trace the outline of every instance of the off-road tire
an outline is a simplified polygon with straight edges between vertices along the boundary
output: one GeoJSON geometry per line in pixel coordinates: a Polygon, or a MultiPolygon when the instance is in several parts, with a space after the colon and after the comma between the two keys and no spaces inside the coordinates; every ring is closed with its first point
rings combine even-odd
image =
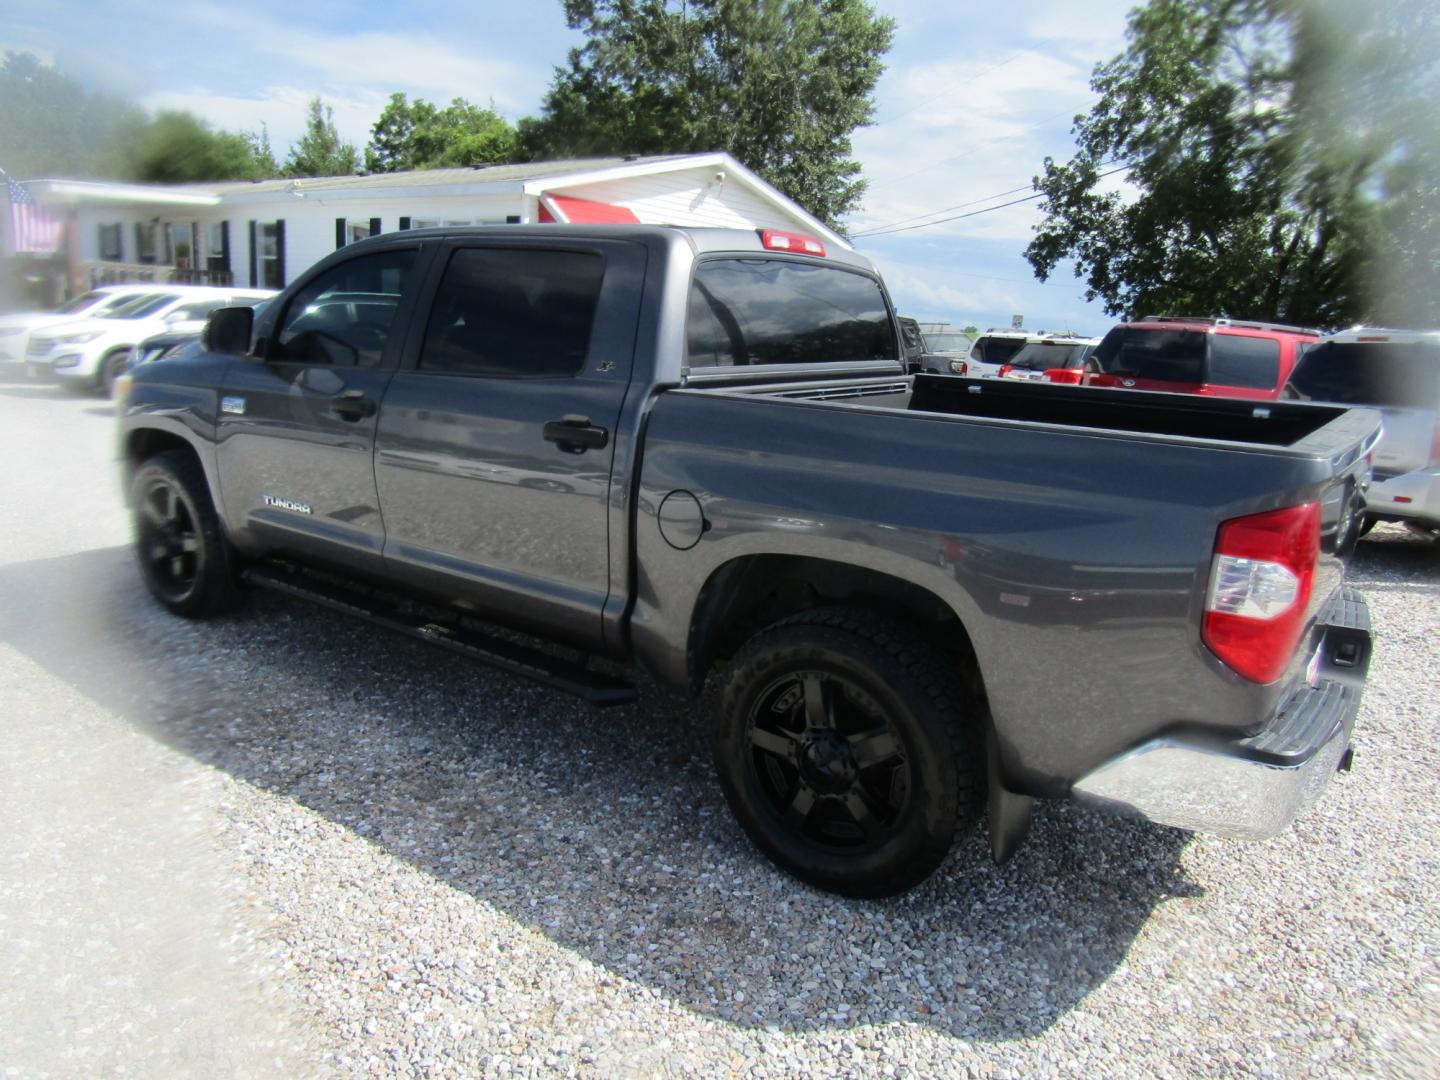
{"type": "Polygon", "coordinates": [[[233,556],[218,520],[202,468],[189,453],[171,449],[147,459],[136,471],[132,483],[132,504],[135,524],[136,548],[142,578],[154,598],[173,613],[192,619],[219,614],[236,607],[242,595],[235,578],[233,556]]]}
{"type": "Polygon", "coordinates": [[[756,634],[735,657],[727,677],[713,731],[713,753],[722,788],[737,819],[756,845],[781,867],[811,885],[848,896],[870,898],[902,893],[929,877],[946,857],[958,830],[975,824],[983,811],[984,755],[978,713],[951,662],[889,618],[859,609],[825,607],[785,619],[756,634]],[[877,756],[892,744],[896,753],[877,756]]]}

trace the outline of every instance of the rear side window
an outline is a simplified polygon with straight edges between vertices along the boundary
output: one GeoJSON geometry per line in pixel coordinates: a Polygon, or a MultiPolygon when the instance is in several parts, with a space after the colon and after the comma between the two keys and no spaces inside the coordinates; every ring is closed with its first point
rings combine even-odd
{"type": "Polygon", "coordinates": [[[1204,382],[1206,334],[1202,332],[1170,330],[1140,330],[1116,326],[1107,333],[1093,355],[1100,371],[1117,376],[1198,384],[1204,382]]]}
{"type": "Polygon", "coordinates": [[[693,368],[781,364],[892,361],[899,360],[894,324],[878,282],[864,274],[829,266],[762,258],[709,259],[697,267],[690,294],[687,321],[688,364],[693,368]]]}
{"type": "Polygon", "coordinates": [[[1388,343],[1327,342],[1309,350],[1297,365],[1285,389],[1286,398],[1352,405],[1400,408],[1440,408],[1440,345],[1388,343]]]}
{"type": "Polygon", "coordinates": [[[381,364],[399,301],[417,254],[416,249],[403,249],[362,256],[342,262],[316,277],[291,299],[282,319],[268,359],[309,364],[374,367],[381,364]]]}
{"type": "Polygon", "coordinates": [[[1232,387],[1274,390],[1279,381],[1280,361],[1280,343],[1273,339],[1231,335],[1216,333],[1211,338],[1209,367],[1206,381],[1211,384],[1232,387]]]}
{"type": "Polygon", "coordinates": [[[576,375],[584,365],[604,274],[604,260],[599,254],[556,250],[462,249],[454,253],[441,281],[427,327],[419,365],[422,370],[438,373],[517,378],[576,375]]]}

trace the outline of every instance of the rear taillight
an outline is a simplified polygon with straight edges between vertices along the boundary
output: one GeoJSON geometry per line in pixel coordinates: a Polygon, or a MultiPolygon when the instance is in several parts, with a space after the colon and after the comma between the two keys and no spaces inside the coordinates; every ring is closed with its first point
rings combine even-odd
{"type": "Polygon", "coordinates": [[[1047,369],[1044,373],[1044,378],[1054,383],[1073,384],[1081,384],[1084,372],[1080,369],[1059,368],[1061,369],[1047,369]]]}
{"type": "Polygon", "coordinates": [[[964,375],[968,373],[968,363],[963,360],[952,360],[949,365],[952,373],[960,375],[964,375]]]}
{"type": "Polygon", "coordinates": [[[815,237],[802,234],[772,229],[762,229],[760,233],[763,247],[770,250],[794,252],[823,257],[827,254],[822,241],[815,237]]]}
{"type": "Polygon", "coordinates": [[[1287,670],[1303,631],[1319,553],[1320,511],[1318,502],[1225,521],[1220,527],[1213,558],[1203,628],[1203,641],[1224,663],[1243,677],[1261,683],[1273,682],[1287,670]]]}
{"type": "Polygon", "coordinates": [[[1015,370],[1012,364],[1002,364],[999,369],[998,376],[1002,378],[1009,376],[1011,372],[1015,370]]]}

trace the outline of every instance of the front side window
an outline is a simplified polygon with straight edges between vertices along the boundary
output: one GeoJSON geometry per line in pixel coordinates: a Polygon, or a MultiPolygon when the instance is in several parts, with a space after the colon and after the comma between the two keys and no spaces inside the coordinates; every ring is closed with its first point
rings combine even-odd
{"type": "Polygon", "coordinates": [[[267,359],[274,361],[341,366],[377,367],[381,364],[401,296],[417,254],[413,248],[361,256],[333,267],[316,277],[291,299],[282,317],[267,359]]]}
{"type": "Polygon", "coordinates": [[[1206,343],[1207,334],[1202,331],[1174,330],[1145,330],[1117,327],[1110,330],[1095,351],[1094,358],[1101,372],[1121,377],[1199,384],[1204,382],[1206,343]]]}
{"type": "Polygon", "coordinates": [[[53,311],[58,314],[68,314],[87,309],[93,306],[99,308],[101,302],[108,294],[96,291],[92,291],[83,294],[59,305],[53,311]]]}
{"type": "Polygon", "coordinates": [[[434,373],[519,378],[576,375],[584,365],[604,272],[603,258],[599,254],[565,251],[467,248],[454,252],[438,289],[427,325],[419,367],[434,373]]]}
{"type": "Polygon", "coordinates": [[[1280,358],[1280,342],[1273,339],[1216,333],[1211,338],[1209,366],[1206,381],[1211,384],[1222,386],[1274,390],[1279,382],[1280,358]]]}
{"type": "Polygon", "coordinates": [[[743,257],[711,259],[698,264],[692,285],[687,314],[687,350],[689,367],[699,368],[808,363],[848,363],[870,361],[899,361],[898,348],[893,321],[878,282],[864,274],[836,267],[776,259],[743,257]]]}
{"type": "Polygon", "coordinates": [[[160,293],[156,294],[145,294],[131,298],[127,302],[113,310],[106,313],[104,317],[136,320],[143,319],[159,313],[168,306],[176,302],[177,296],[172,293],[160,293]]]}

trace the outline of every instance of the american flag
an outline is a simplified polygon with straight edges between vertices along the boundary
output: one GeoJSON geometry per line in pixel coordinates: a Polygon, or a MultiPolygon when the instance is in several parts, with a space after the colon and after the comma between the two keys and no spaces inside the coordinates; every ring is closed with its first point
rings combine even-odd
{"type": "Polygon", "coordinates": [[[38,204],[23,185],[6,175],[6,187],[9,204],[9,230],[10,248],[15,253],[49,253],[59,250],[63,229],[63,222],[38,204]]]}

